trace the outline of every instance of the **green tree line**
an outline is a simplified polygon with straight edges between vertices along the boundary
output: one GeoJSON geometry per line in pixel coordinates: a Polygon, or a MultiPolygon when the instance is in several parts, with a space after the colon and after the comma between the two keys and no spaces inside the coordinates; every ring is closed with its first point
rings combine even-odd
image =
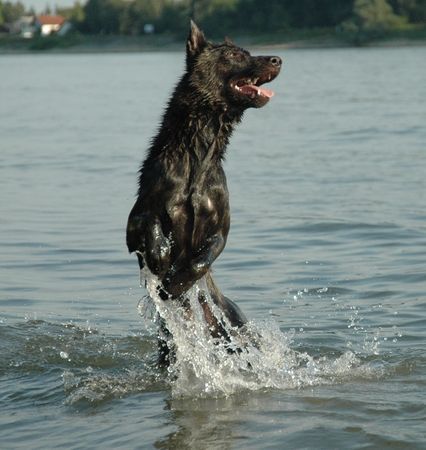
{"type": "Polygon", "coordinates": [[[393,28],[409,23],[426,23],[426,0],[267,0],[138,0],[88,0],[83,9],[84,18],[77,24],[80,30],[87,33],[122,34],[142,34],[146,23],[153,24],[157,32],[167,32],[182,33],[187,31],[188,16],[193,16],[210,35],[216,36],[232,32],[247,33],[259,32],[264,33],[282,32],[289,29],[333,27],[343,26],[344,30],[367,30],[393,28]]]}
{"type": "MultiPolygon", "coordinates": [[[[112,34],[135,35],[143,34],[145,25],[151,23],[158,34],[166,32],[180,34],[186,32],[188,24],[188,17],[193,16],[211,37],[231,33],[273,33],[296,29],[329,28],[355,33],[378,31],[399,28],[413,24],[426,24],[426,0],[244,0],[88,0],[84,3],[76,2],[72,8],[57,8],[57,12],[73,22],[76,29],[83,33],[92,34],[112,34]]],[[[9,22],[23,13],[24,8],[21,3],[4,2],[0,0],[0,23],[9,22]]]]}
{"type": "Polygon", "coordinates": [[[3,25],[5,23],[12,23],[17,20],[26,12],[24,5],[20,2],[9,2],[11,1],[3,2],[0,0],[0,25],[3,25]]]}

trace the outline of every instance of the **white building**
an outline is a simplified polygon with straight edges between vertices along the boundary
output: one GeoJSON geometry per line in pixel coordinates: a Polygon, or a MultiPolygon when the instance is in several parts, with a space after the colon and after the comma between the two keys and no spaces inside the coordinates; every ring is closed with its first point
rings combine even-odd
{"type": "Polygon", "coordinates": [[[57,33],[65,21],[65,18],[61,16],[57,15],[40,15],[35,19],[40,27],[40,32],[42,36],[47,36],[53,33],[57,33]]]}

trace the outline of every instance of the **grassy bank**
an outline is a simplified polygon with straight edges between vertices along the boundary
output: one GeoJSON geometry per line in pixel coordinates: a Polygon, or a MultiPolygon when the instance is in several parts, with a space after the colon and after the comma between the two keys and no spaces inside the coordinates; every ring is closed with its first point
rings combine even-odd
{"type": "MultiPolygon", "coordinates": [[[[166,51],[183,50],[184,46],[183,39],[172,35],[163,34],[159,35],[124,36],[99,35],[95,36],[72,33],[64,37],[54,36],[25,39],[17,37],[0,36],[0,53],[55,52],[130,52],[153,51],[166,51]]],[[[412,27],[401,30],[351,34],[332,29],[289,30],[285,32],[269,34],[242,35],[234,36],[235,42],[240,45],[249,47],[278,46],[285,48],[320,48],[350,46],[401,45],[426,45],[426,26],[422,27],[412,27]]]]}
{"type": "Polygon", "coordinates": [[[182,42],[178,42],[174,36],[168,35],[132,36],[93,35],[85,35],[77,33],[72,33],[62,37],[58,36],[36,37],[32,39],[27,39],[5,36],[0,38],[0,53],[55,52],[130,52],[164,50],[169,50],[182,47],[182,42]]]}
{"type": "Polygon", "coordinates": [[[375,31],[367,32],[349,33],[334,29],[327,29],[323,28],[315,29],[306,29],[290,30],[282,33],[266,34],[247,36],[241,36],[239,41],[245,45],[258,46],[282,46],[286,48],[320,48],[350,46],[371,46],[394,45],[426,45],[426,25],[421,27],[415,27],[413,26],[403,29],[388,31],[375,31]]]}

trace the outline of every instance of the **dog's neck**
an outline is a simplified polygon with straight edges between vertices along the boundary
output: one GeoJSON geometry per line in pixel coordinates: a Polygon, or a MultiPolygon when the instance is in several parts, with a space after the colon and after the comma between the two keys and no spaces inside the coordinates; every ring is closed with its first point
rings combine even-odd
{"type": "Polygon", "coordinates": [[[150,156],[158,156],[158,148],[163,155],[167,154],[167,158],[181,157],[184,152],[202,162],[207,157],[214,161],[219,161],[223,158],[230,138],[234,128],[241,120],[243,113],[239,111],[233,111],[223,104],[213,104],[201,100],[194,95],[189,86],[185,90],[182,86],[178,86],[165,112],[159,132],[155,138],[151,149],[156,149],[155,155],[151,151],[150,156]]]}
{"type": "Polygon", "coordinates": [[[198,111],[190,110],[185,120],[185,127],[191,132],[187,134],[187,141],[181,149],[181,151],[190,151],[197,159],[202,160],[206,157],[213,159],[222,159],[225,153],[230,138],[236,124],[239,120],[230,117],[226,110],[219,108],[215,109],[202,108],[198,111]]]}

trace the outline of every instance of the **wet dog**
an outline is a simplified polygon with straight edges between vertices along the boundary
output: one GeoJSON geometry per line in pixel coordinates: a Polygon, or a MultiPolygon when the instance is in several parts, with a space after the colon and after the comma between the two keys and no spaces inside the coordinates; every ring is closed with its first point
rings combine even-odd
{"type": "MultiPolygon", "coordinates": [[[[130,252],[136,252],[140,268],[146,266],[160,280],[159,293],[163,300],[178,299],[185,305],[185,294],[200,278],[205,277],[208,294],[223,312],[233,327],[242,327],[247,320],[236,304],[224,296],[213,281],[210,268],[225,246],[230,225],[230,215],[227,185],[222,162],[228,142],[234,128],[241,120],[245,109],[263,107],[274,94],[261,85],[274,79],[281,70],[281,58],[274,56],[251,56],[249,52],[228,41],[217,45],[210,42],[192,21],[187,43],[186,58],[186,71],[176,87],[163,116],[162,124],[149,149],[148,155],[140,169],[139,188],[137,200],[129,215],[127,229],[127,245],[130,252]]],[[[207,304],[204,294],[200,294],[199,300],[212,336],[217,337],[226,336],[225,331],[207,304]]],[[[167,346],[160,342],[160,360],[166,360],[168,352],[167,346]]]]}

